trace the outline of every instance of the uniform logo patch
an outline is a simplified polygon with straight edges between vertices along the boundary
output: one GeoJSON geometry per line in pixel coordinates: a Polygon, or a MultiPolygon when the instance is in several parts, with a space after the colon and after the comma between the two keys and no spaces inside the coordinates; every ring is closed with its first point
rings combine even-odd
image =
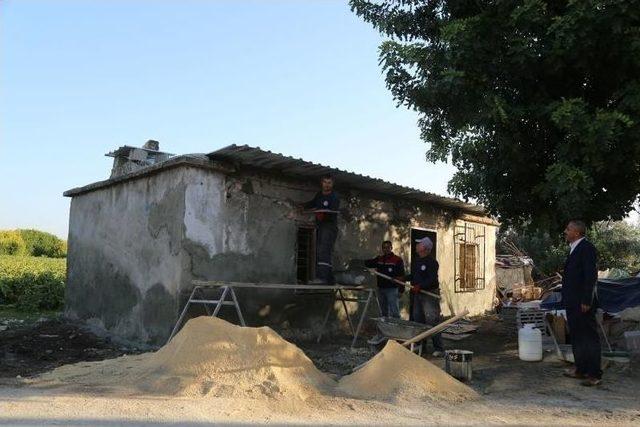
{"type": "Polygon", "coordinates": [[[422,265],[421,268],[422,271],[425,271],[426,270],[426,266],[424,265],[422,265]]]}
{"type": "Polygon", "coordinates": [[[389,267],[388,270],[390,272],[394,271],[393,270],[392,267],[389,267]]]}
{"type": "Polygon", "coordinates": [[[326,208],[327,207],[329,203],[328,201],[324,201],[323,204],[326,208]]]}

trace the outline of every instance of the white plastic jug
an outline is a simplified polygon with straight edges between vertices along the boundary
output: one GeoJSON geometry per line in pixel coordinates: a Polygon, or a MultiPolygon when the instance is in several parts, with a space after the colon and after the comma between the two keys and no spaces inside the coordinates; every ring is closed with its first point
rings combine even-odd
{"type": "Polygon", "coordinates": [[[542,344],[542,334],[539,329],[535,329],[533,324],[524,324],[522,328],[520,328],[518,332],[519,346],[519,358],[524,361],[539,361],[543,359],[542,344]]]}

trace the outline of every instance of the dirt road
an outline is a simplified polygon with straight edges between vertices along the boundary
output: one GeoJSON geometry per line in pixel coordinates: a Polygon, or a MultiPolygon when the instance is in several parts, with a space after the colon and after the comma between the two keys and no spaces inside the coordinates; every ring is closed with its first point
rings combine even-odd
{"type": "MultiPolygon", "coordinates": [[[[99,425],[112,426],[183,425],[187,426],[264,424],[323,425],[596,425],[640,425],[640,374],[628,365],[612,365],[606,370],[604,385],[598,388],[584,388],[577,381],[560,376],[566,366],[549,353],[543,362],[529,363],[518,360],[513,331],[494,318],[480,321],[480,329],[474,336],[460,343],[446,343],[448,347],[470,349],[475,352],[473,381],[469,384],[483,396],[480,401],[461,404],[439,402],[417,403],[367,401],[331,396],[324,396],[302,405],[264,400],[211,398],[183,398],[133,395],[115,390],[59,388],[40,389],[22,385],[13,377],[0,379],[0,425],[99,425]]],[[[320,368],[337,376],[345,373],[368,356],[366,349],[349,351],[346,338],[329,344],[298,343],[320,368]]],[[[56,335],[55,331],[49,329],[50,335],[56,335]]]]}

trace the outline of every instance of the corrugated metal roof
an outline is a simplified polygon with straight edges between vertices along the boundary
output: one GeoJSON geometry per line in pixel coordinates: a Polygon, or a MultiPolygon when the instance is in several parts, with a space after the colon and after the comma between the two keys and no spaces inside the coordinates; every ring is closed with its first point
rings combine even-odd
{"type": "Polygon", "coordinates": [[[391,196],[411,199],[448,208],[457,209],[476,214],[484,215],[485,211],[483,207],[477,205],[466,203],[458,199],[447,197],[392,183],[380,179],[362,175],[356,173],[314,163],[277,153],[245,145],[240,146],[234,144],[207,154],[207,157],[213,160],[226,161],[242,165],[280,173],[288,176],[319,179],[323,174],[329,173],[333,175],[340,186],[353,188],[391,196]]]}

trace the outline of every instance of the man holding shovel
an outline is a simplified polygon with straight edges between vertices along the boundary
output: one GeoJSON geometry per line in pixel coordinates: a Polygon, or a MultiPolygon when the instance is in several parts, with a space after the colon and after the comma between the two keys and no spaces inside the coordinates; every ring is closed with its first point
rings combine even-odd
{"type": "MultiPolygon", "coordinates": [[[[413,320],[417,322],[432,325],[432,326],[441,323],[440,303],[439,300],[424,294],[420,291],[426,291],[435,294],[439,294],[438,270],[439,268],[438,262],[430,255],[433,247],[433,243],[429,237],[416,240],[416,249],[418,257],[412,264],[412,271],[408,278],[412,285],[411,292],[413,296],[413,304],[412,308],[413,320]]],[[[433,356],[438,357],[443,355],[444,349],[440,333],[432,335],[432,341],[434,348],[433,356]]]]}
{"type": "MultiPolygon", "coordinates": [[[[375,268],[377,272],[398,280],[401,280],[405,275],[403,259],[393,254],[391,241],[384,241],[382,244],[382,254],[375,258],[365,261],[365,266],[369,268],[375,268]]],[[[398,284],[384,277],[377,276],[378,295],[378,299],[383,316],[387,317],[400,318],[399,301],[399,294],[404,292],[404,286],[398,284]]]]}

